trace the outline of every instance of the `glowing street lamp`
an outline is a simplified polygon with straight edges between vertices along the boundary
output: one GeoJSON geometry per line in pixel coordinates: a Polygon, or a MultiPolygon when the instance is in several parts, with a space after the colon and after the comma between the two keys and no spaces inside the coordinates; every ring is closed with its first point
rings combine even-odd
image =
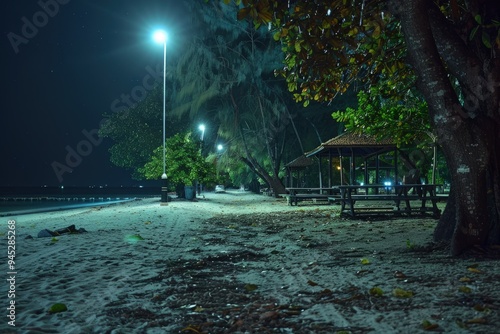
{"type": "Polygon", "coordinates": [[[218,161],[221,157],[223,153],[224,147],[222,144],[218,144],[217,147],[217,153],[215,161],[216,163],[216,174],[217,180],[219,177],[219,163],[218,161]]]}
{"type": "Polygon", "coordinates": [[[157,30],[153,35],[153,39],[158,43],[163,45],[163,55],[164,53],[163,62],[163,135],[162,139],[163,143],[163,173],[161,177],[162,181],[161,198],[161,205],[166,205],[168,201],[168,187],[166,171],[166,115],[166,47],[167,35],[165,31],[161,30],[157,30]]]}
{"type": "Polygon", "coordinates": [[[204,124],[200,124],[202,125],[199,125],[199,129],[202,133],[201,136],[201,140],[203,143],[205,130],[206,129],[204,124]]]}

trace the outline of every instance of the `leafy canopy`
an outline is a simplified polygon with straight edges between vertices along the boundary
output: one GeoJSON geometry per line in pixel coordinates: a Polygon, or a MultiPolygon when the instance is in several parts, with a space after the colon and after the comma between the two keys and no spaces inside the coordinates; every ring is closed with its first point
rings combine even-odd
{"type": "Polygon", "coordinates": [[[358,94],[358,107],[334,112],[332,116],[334,119],[345,124],[346,129],[356,133],[361,133],[373,135],[382,138],[392,138],[399,146],[419,142],[429,143],[431,130],[428,113],[427,104],[418,94],[414,89],[408,90],[406,94],[402,99],[397,101],[390,98],[379,85],[370,88],[367,92],[361,90],[358,94]]]}
{"type": "Polygon", "coordinates": [[[295,100],[306,105],[311,101],[331,101],[339,92],[343,94],[354,81],[373,79],[377,81],[379,76],[392,77],[405,77],[411,75],[411,69],[404,63],[405,50],[399,24],[392,16],[383,11],[382,1],[371,1],[369,9],[364,1],[346,1],[339,0],[326,2],[304,1],[265,1],[270,5],[264,6],[262,1],[245,1],[246,6],[240,10],[240,17],[250,16],[257,24],[270,22],[275,26],[274,38],[281,41],[285,59],[285,67],[279,73],[286,78],[289,90],[294,93],[295,100]]]}
{"type": "MultiPolygon", "coordinates": [[[[150,160],[153,152],[158,145],[162,143],[162,127],[163,123],[162,114],[163,93],[160,86],[156,86],[148,95],[145,99],[125,109],[106,115],[106,120],[101,125],[99,132],[99,136],[111,138],[114,143],[110,149],[111,157],[111,162],[117,166],[131,170],[132,176],[136,179],[143,179],[144,175],[139,169],[150,160]]],[[[171,133],[175,133],[181,131],[186,127],[186,119],[174,117],[169,113],[167,113],[166,126],[168,130],[167,136],[171,133]]],[[[162,172],[155,177],[159,179],[162,172]]]]}
{"type": "MultiPolygon", "coordinates": [[[[195,181],[206,183],[214,182],[215,176],[215,166],[205,161],[201,154],[199,141],[193,139],[191,133],[183,134],[179,133],[167,139],[166,144],[166,152],[165,156],[166,166],[166,173],[170,183],[176,184],[193,185],[195,181]]],[[[163,147],[158,147],[151,158],[139,171],[146,179],[158,179],[163,172],[163,147]]]]}
{"type": "MultiPolygon", "coordinates": [[[[362,0],[347,1],[343,0],[324,1],[296,0],[285,1],[273,0],[234,0],[242,6],[238,14],[238,19],[250,18],[256,26],[269,23],[275,30],[274,35],[276,40],[280,40],[285,57],[285,67],[279,73],[285,76],[290,91],[294,93],[295,100],[307,104],[309,100],[330,101],[339,93],[344,93],[350,84],[362,82],[376,84],[383,79],[392,84],[394,95],[399,99],[400,89],[398,83],[413,81],[414,73],[407,61],[407,50],[399,20],[391,14],[388,5],[391,1],[379,0],[368,1],[362,0]]],[[[481,12],[480,1],[446,0],[434,0],[435,3],[445,18],[461,27],[459,31],[463,40],[472,48],[485,47],[493,52],[500,47],[500,22],[495,19],[495,13],[481,12]]]]}

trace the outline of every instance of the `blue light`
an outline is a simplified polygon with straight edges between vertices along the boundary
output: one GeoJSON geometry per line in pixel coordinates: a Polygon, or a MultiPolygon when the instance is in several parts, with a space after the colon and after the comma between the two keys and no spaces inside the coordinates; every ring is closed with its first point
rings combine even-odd
{"type": "Polygon", "coordinates": [[[153,35],[153,39],[158,43],[161,44],[165,43],[167,39],[167,35],[165,31],[161,30],[156,30],[153,35]]]}

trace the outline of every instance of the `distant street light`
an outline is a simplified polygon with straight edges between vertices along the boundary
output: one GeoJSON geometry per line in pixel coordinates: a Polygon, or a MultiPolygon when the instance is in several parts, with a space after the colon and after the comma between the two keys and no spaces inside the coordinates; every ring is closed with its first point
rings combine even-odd
{"type": "Polygon", "coordinates": [[[202,125],[199,125],[199,129],[202,133],[201,136],[201,140],[203,143],[205,130],[206,129],[204,124],[200,124],[202,125]]]}
{"type": "Polygon", "coordinates": [[[166,170],[166,47],[167,35],[165,31],[161,30],[157,30],[153,35],[154,40],[158,43],[163,45],[163,55],[164,53],[163,62],[163,135],[162,139],[163,143],[163,173],[161,177],[162,181],[161,196],[161,205],[167,205],[168,201],[168,186],[166,170]]]}
{"type": "Polygon", "coordinates": [[[224,146],[222,144],[218,144],[217,147],[217,153],[215,161],[216,161],[216,174],[217,180],[219,177],[219,160],[223,152],[224,146]]]}

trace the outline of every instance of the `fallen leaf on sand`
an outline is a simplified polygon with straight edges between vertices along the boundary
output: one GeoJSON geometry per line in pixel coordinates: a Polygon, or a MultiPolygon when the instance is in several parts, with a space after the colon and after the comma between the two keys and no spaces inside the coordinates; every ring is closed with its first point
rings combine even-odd
{"type": "Polygon", "coordinates": [[[319,284],[311,280],[308,280],[307,283],[308,285],[312,286],[316,286],[319,284]]]}
{"type": "Polygon", "coordinates": [[[406,278],[407,277],[403,272],[399,271],[395,271],[394,273],[394,277],[400,279],[406,278]]]}
{"type": "Polygon", "coordinates": [[[470,267],[468,268],[467,268],[469,272],[476,273],[482,273],[482,271],[474,267],[470,267]]]}
{"type": "Polygon", "coordinates": [[[422,323],[424,330],[434,330],[438,328],[439,326],[439,325],[435,323],[431,323],[430,321],[426,320],[425,319],[422,323]]]}
{"type": "Polygon", "coordinates": [[[396,288],[393,290],[393,294],[395,297],[402,298],[409,298],[413,297],[414,293],[412,291],[406,290],[400,288],[396,288]]]}
{"type": "Polygon", "coordinates": [[[200,326],[190,325],[180,330],[183,332],[188,332],[197,333],[201,334],[201,328],[200,326]]]}
{"type": "Polygon", "coordinates": [[[464,293],[471,293],[472,291],[473,290],[469,287],[465,286],[461,286],[457,289],[461,292],[464,293]]]}
{"type": "Polygon", "coordinates": [[[483,324],[487,323],[487,322],[486,318],[473,318],[475,319],[468,320],[464,323],[471,324],[483,324]]]}
{"type": "Polygon", "coordinates": [[[65,304],[61,303],[56,303],[52,305],[48,311],[51,314],[53,314],[67,311],[67,307],[65,304]]]}
{"type": "Polygon", "coordinates": [[[481,312],[488,312],[489,310],[489,308],[484,305],[479,304],[475,304],[477,305],[474,305],[473,309],[476,311],[481,312]]]}
{"type": "Polygon", "coordinates": [[[257,290],[258,286],[254,284],[245,284],[244,289],[249,292],[251,292],[257,290]]]}
{"type": "Polygon", "coordinates": [[[371,288],[369,291],[370,295],[377,296],[383,296],[384,293],[382,289],[378,287],[374,286],[376,287],[371,288]]]}
{"type": "Polygon", "coordinates": [[[134,234],[136,235],[126,235],[124,239],[125,239],[126,242],[133,244],[138,242],[144,240],[144,238],[138,234],[134,234]]]}
{"type": "Polygon", "coordinates": [[[260,320],[264,320],[277,318],[279,315],[279,313],[275,311],[269,311],[260,315],[260,320]]]}

